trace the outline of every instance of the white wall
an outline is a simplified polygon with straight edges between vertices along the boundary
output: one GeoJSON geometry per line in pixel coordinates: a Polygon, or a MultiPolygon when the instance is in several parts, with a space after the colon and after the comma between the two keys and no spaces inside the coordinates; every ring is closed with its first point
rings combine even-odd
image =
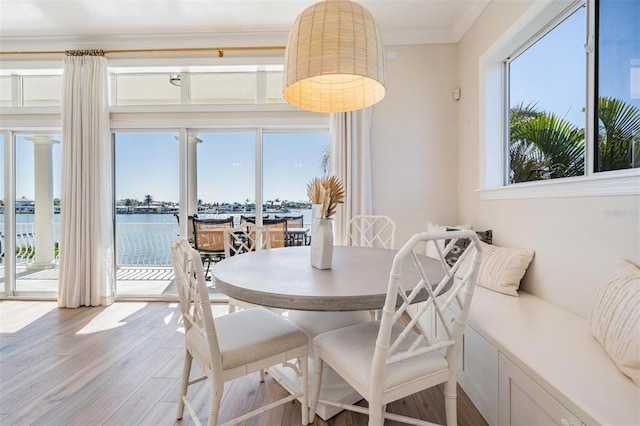
{"type": "Polygon", "coordinates": [[[452,92],[456,85],[456,45],[450,44],[433,45],[388,46],[385,51],[397,54],[397,58],[387,60],[387,95],[381,102],[374,106],[371,139],[374,214],[388,215],[396,222],[397,230],[396,246],[401,246],[412,235],[426,230],[427,222],[454,223],[457,219],[456,112],[458,103],[453,100],[452,92]]]}
{"type": "Polygon", "coordinates": [[[522,1],[492,1],[458,45],[457,58],[459,80],[463,94],[458,111],[458,213],[460,220],[472,223],[476,229],[493,229],[494,245],[533,248],[536,254],[523,283],[523,289],[586,318],[596,292],[611,273],[618,259],[625,258],[640,264],[640,196],[606,196],[482,201],[476,191],[479,187],[479,81],[478,66],[480,55],[533,3],[522,1]]]}

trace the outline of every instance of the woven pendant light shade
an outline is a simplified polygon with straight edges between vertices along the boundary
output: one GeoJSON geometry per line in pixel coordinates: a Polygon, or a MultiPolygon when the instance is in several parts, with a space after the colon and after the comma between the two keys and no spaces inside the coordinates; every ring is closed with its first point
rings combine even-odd
{"type": "Polygon", "coordinates": [[[297,17],[290,34],[285,55],[284,82],[284,98],[291,104],[303,109],[318,112],[343,112],[361,109],[379,102],[385,95],[385,55],[379,29],[375,20],[368,10],[356,3],[346,0],[326,0],[313,5],[305,10],[297,17]]]}

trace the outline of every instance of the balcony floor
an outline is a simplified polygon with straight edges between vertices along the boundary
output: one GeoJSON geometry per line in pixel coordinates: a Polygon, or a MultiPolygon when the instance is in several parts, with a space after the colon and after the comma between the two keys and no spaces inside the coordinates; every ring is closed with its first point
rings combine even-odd
{"type": "MultiPolygon", "coordinates": [[[[156,298],[177,297],[177,290],[172,267],[141,267],[119,267],[116,272],[117,297],[156,298]]],[[[16,271],[16,291],[20,293],[46,293],[57,292],[59,275],[59,269],[32,270],[19,266],[16,271]]],[[[226,301],[227,297],[216,289],[208,281],[211,299],[215,301],[226,301]]],[[[0,283],[4,282],[4,278],[0,278],[0,283]]],[[[0,273],[0,277],[5,276],[0,273]]]]}

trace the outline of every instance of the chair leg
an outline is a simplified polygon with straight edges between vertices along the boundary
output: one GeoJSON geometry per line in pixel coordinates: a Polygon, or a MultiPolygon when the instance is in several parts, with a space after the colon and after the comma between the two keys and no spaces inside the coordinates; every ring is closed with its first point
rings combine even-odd
{"type": "Polygon", "coordinates": [[[309,414],[308,383],[308,377],[309,373],[308,366],[308,356],[303,356],[300,360],[300,367],[302,374],[301,381],[302,399],[301,397],[302,419],[302,426],[309,424],[309,414]]]}
{"type": "Polygon", "coordinates": [[[185,358],[183,368],[179,399],[178,401],[177,418],[178,420],[183,418],[184,410],[185,406],[184,402],[184,398],[186,397],[189,379],[192,363],[193,358],[189,351],[185,351],[185,358]]]}
{"type": "Polygon", "coordinates": [[[211,383],[212,387],[211,391],[210,406],[209,415],[207,425],[210,426],[216,426],[218,418],[220,405],[224,388],[222,384],[222,386],[218,386],[214,383],[211,383]]]}
{"type": "Polygon", "coordinates": [[[445,409],[447,426],[457,426],[457,388],[456,390],[457,381],[454,374],[453,379],[449,379],[444,385],[445,409]]]}
{"type": "Polygon", "coordinates": [[[313,423],[315,420],[315,415],[319,398],[321,383],[323,367],[323,361],[317,354],[314,358],[314,370],[313,375],[311,395],[309,403],[310,407],[309,418],[309,422],[313,423]]]}
{"type": "Polygon", "coordinates": [[[369,407],[369,417],[368,426],[380,426],[384,424],[384,418],[385,406],[381,406],[375,407],[371,405],[369,407]]]}

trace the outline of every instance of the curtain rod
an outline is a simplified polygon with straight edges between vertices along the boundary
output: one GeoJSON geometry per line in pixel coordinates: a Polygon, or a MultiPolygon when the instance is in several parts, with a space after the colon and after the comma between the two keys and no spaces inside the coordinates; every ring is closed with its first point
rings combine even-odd
{"type": "MultiPolygon", "coordinates": [[[[191,48],[165,48],[143,49],[101,49],[105,54],[144,53],[189,52],[195,52],[218,51],[218,57],[224,57],[224,51],[248,51],[271,50],[285,50],[285,46],[248,46],[246,47],[213,47],[191,48]]],[[[61,51],[0,51],[0,55],[29,55],[52,54],[65,54],[67,50],[61,51]]]]}

